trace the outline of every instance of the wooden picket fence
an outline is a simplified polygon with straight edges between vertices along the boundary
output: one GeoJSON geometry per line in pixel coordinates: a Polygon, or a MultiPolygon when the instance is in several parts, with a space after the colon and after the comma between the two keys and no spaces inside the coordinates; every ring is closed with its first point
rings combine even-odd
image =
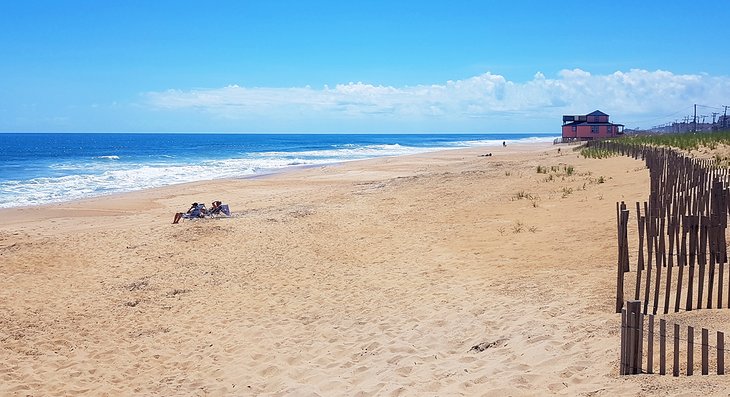
{"type": "Polygon", "coordinates": [[[724,332],[717,331],[714,346],[710,340],[710,331],[703,327],[700,332],[701,340],[695,341],[695,328],[691,326],[686,326],[686,331],[681,331],[685,326],[676,323],[670,324],[673,333],[668,333],[667,323],[665,319],[659,319],[659,329],[655,329],[655,318],[653,314],[645,315],[642,310],[641,301],[633,300],[627,302],[626,308],[622,308],[620,374],[625,375],[646,373],[653,375],[658,368],[658,374],[663,375],[667,374],[667,367],[669,363],[667,351],[671,349],[672,374],[677,377],[682,373],[688,376],[693,376],[698,366],[702,375],[708,375],[712,367],[717,375],[725,375],[725,353],[724,332]],[[698,349],[700,353],[700,360],[696,362],[694,358],[698,349]],[[682,350],[686,357],[681,360],[682,350]],[[659,363],[656,369],[654,362],[659,363]]]}
{"type": "MultiPolygon", "coordinates": [[[[620,142],[598,141],[587,145],[644,160],[649,171],[650,181],[650,194],[647,202],[635,204],[636,235],[634,278],[629,280],[625,276],[631,272],[629,231],[631,211],[624,202],[616,204],[617,232],[617,274],[616,313],[622,313],[621,374],[654,373],[654,317],[660,309],[662,313],[718,308],[730,308],[730,270],[726,275],[727,252],[726,233],[728,216],[730,210],[728,169],[716,167],[712,161],[689,158],[672,149],[628,145],[620,142]],[[633,300],[625,301],[626,287],[633,293],[633,300]],[[644,356],[647,362],[642,365],[644,356]]],[[[694,327],[690,326],[682,333],[683,325],[674,324],[673,375],[680,375],[680,341],[686,341],[685,374],[694,374],[694,327]]],[[[659,374],[666,374],[666,322],[663,318],[659,322],[659,374]]],[[[724,374],[724,333],[718,332],[714,348],[717,358],[715,366],[717,374],[724,374]]],[[[702,355],[701,368],[703,375],[708,373],[709,331],[702,327],[702,355]]]]}

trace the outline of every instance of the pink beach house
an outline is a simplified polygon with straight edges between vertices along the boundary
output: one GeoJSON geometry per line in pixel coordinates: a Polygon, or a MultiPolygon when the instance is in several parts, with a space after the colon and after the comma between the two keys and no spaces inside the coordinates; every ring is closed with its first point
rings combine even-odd
{"type": "Polygon", "coordinates": [[[586,115],[563,115],[562,136],[563,139],[587,140],[601,139],[619,136],[623,135],[623,129],[624,125],[620,124],[616,124],[609,122],[609,115],[597,110],[586,115]]]}

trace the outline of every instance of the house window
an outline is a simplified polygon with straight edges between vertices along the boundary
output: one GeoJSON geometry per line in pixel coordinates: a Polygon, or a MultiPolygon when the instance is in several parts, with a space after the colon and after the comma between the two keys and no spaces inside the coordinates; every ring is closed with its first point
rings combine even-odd
{"type": "Polygon", "coordinates": [[[571,129],[572,132],[576,132],[577,130],[577,126],[572,126],[571,129]]]}
{"type": "Polygon", "coordinates": [[[610,133],[608,134],[612,133],[612,128],[611,126],[607,126],[607,133],[610,133]]]}
{"type": "Polygon", "coordinates": [[[599,126],[591,126],[591,133],[596,134],[600,133],[599,132],[599,126]]]}

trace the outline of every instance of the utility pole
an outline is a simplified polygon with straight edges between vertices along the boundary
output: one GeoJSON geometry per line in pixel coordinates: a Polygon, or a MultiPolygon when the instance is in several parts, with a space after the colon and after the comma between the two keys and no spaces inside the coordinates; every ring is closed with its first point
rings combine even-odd
{"type": "Polygon", "coordinates": [[[716,112],[712,112],[712,125],[711,129],[714,131],[717,130],[717,126],[715,124],[716,120],[716,116],[720,113],[716,112]]]}
{"type": "Polygon", "coordinates": [[[723,128],[724,130],[727,126],[727,110],[728,106],[724,106],[723,126],[723,128]]]}
{"type": "Polygon", "coordinates": [[[693,125],[693,132],[696,132],[697,128],[697,106],[698,105],[694,104],[694,108],[693,125]]]}

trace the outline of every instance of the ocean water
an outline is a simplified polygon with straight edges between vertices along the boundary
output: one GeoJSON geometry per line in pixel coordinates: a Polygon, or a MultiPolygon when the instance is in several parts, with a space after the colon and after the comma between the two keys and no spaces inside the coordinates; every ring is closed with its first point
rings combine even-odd
{"type": "Polygon", "coordinates": [[[297,166],[325,164],[378,157],[403,155],[450,149],[478,146],[497,146],[503,143],[552,141],[558,134],[299,134],[84,134],[6,133],[0,135],[0,208],[28,206],[67,201],[195,181],[225,178],[243,178],[297,166]]]}

